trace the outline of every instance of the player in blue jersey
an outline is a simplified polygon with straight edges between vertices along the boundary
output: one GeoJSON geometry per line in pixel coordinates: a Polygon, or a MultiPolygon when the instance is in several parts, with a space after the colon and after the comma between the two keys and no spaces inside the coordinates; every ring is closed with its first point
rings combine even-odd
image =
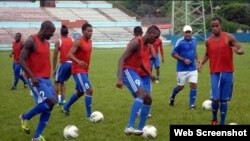
{"type": "Polygon", "coordinates": [[[195,103],[197,92],[197,88],[198,74],[196,64],[196,60],[199,64],[200,61],[199,61],[196,49],[197,44],[195,39],[192,36],[192,30],[191,26],[187,25],[185,25],[183,29],[183,31],[184,37],[178,39],[172,51],[172,57],[176,59],[177,61],[176,72],[177,70],[177,85],[173,90],[169,100],[169,105],[174,107],[174,103],[176,95],[184,88],[186,81],[188,81],[190,86],[189,103],[189,108],[194,109],[195,107],[195,103]]]}

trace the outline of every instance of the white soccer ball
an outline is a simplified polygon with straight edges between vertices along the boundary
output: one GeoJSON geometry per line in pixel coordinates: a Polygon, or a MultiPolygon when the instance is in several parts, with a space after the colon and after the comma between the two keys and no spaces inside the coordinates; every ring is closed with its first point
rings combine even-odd
{"type": "Polygon", "coordinates": [[[155,126],[151,125],[146,125],[145,127],[144,125],[143,132],[142,136],[145,138],[149,139],[153,139],[157,137],[157,130],[155,126]]]}
{"type": "Polygon", "coordinates": [[[96,111],[92,113],[90,117],[90,121],[94,122],[95,123],[99,122],[104,120],[104,118],[103,114],[99,111],[96,111]]]}
{"type": "Polygon", "coordinates": [[[210,100],[205,100],[202,104],[202,108],[206,110],[211,110],[212,108],[212,101],[210,100]]]}
{"type": "Polygon", "coordinates": [[[69,125],[65,127],[63,133],[65,138],[68,139],[73,138],[77,138],[79,135],[79,129],[74,125],[69,125]]]}

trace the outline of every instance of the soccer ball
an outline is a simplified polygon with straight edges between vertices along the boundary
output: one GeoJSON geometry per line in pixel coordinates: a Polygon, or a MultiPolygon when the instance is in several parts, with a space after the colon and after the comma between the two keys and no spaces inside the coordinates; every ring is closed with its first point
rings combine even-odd
{"type": "Polygon", "coordinates": [[[237,123],[232,123],[234,122],[230,123],[228,124],[230,125],[237,125],[237,123]]]}
{"type": "Polygon", "coordinates": [[[146,125],[145,127],[144,125],[143,132],[142,136],[145,138],[149,139],[153,139],[157,137],[157,131],[156,127],[155,127],[152,125],[146,125]]]}
{"type": "Polygon", "coordinates": [[[92,113],[90,117],[90,121],[94,122],[95,123],[99,122],[104,120],[104,118],[103,114],[99,111],[96,111],[92,113]]]}
{"type": "Polygon", "coordinates": [[[202,108],[206,110],[211,110],[212,108],[212,101],[210,100],[205,100],[202,104],[202,108]]]}
{"type": "Polygon", "coordinates": [[[73,138],[77,138],[79,135],[79,129],[74,125],[69,125],[65,127],[63,133],[64,137],[67,139],[73,138]]]}

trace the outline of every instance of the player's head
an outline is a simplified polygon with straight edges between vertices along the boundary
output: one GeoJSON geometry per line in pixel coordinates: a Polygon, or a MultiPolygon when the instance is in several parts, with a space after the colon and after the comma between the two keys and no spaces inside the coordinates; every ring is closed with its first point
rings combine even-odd
{"type": "Polygon", "coordinates": [[[185,39],[191,39],[192,35],[192,27],[189,25],[185,25],[183,28],[183,34],[185,39]]]}
{"type": "Polygon", "coordinates": [[[93,29],[91,24],[87,23],[86,23],[82,25],[82,31],[83,35],[86,39],[90,39],[92,37],[93,29]]]}
{"type": "Polygon", "coordinates": [[[21,40],[21,35],[22,37],[21,32],[20,34],[19,32],[15,34],[15,41],[18,42],[21,40]]]}
{"type": "Polygon", "coordinates": [[[39,32],[41,35],[43,40],[44,39],[49,40],[54,34],[54,33],[56,29],[54,24],[50,21],[44,21],[41,25],[41,27],[39,32]]]}
{"type": "Polygon", "coordinates": [[[141,27],[140,26],[136,26],[134,29],[134,36],[137,37],[138,36],[142,36],[143,32],[141,27]]]}
{"type": "Polygon", "coordinates": [[[144,35],[145,39],[144,42],[147,43],[153,44],[158,37],[159,39],[159,37],[161,33],[159,28],[155,25],[150,25],[152,26],[148,27],[147,31],[145,37],[144,35]]]}
{"type": "Polygon", "coordinates": [[[211,24],[212,33],[216,35],[220,34],[221,30],[221,24],[222,22],[220,18],[218,17],[213,17],[211,20],[210,24],[211,24]]]}
{"type": "Polygon", "coordinates": [[[68,29],[69,28],[65,25],[62,25],[61,30],[62,31],[60,31],[62,36],[67,36],[69,32],[68,29]]]}

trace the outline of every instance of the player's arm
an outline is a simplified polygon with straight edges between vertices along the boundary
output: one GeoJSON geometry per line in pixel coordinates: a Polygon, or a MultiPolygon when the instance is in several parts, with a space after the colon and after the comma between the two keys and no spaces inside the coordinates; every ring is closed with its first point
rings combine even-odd
{"type": "Polygon", "coordinates": [[[164,63],[164,52],[162,40],[160,38],[160,46],[159,44],[160,49],[161,59],[162,63],[164,63]]]}
{"type": "Polygon", "coordinates": [[[243,47],[242,49],[239,43],[232,34],[228,33],[227,36],[229,44],[232,48],[234,52],[238,54],[239,55],[243,55],[244,53],[243,47]]]}
{"type": "Polygon", "coordinates": [[[53,75],[55,75],[57,62],[58,54],[60,45],[60,41],[58,41],[60,40],[56,41],[54,50],[53,55],[53,75]]]}
{"type": "Polygon", "coordinates": [[[31,71],[26,64],[26,61],[30,53],[34,51],[36,47],[35,44],[34,38],[35,37],[31,36],[24,42],[24,45],[22,49],[19,57],[19,61],[22,68],[29,76],[31,79],[33,86],[38,86],[38,81],[35,77],[33,73],[31,71]]]}
{"type": "Polygon", "coordinates": [[[135,39],[131,40],[122,56],[120,58],[118,62],[117,78],[118,79],[116,85],[117,88],[122,88],[123,84],[122,78],[122,74],[124,62],[131,54],[138,50],[140,46],[139,44],[139,40],[138,39],[135,39]]]}
{"type": "Polygon", "coordinates": [[[150,53],[152,58],[156,58],[157,56],[157,54],[152,44],[150,44],[148,45],[150,49],[150,53]]]}
{"type": "Polygon", "coordinates": [[[80,60],[74,56],[74,53],[81,47],[81,43],[80,40],[75,40],[73,46],[70,50],[68,54],[69,59],[75,62],[81,66],[83,67],[87,67],[89,65],[87,63],[81,60],[80,60]]]}
{"type": "Polygon", "coordinates": [[[172,52],[172,57],[175,58],[175,59],[180,61],[187,65],[189,65],[191,62],[189,59],[185,58],[184,57],[179,55],[178,51],[181,45],[179,44],[176,46],[175,46],[172,52]]]}

